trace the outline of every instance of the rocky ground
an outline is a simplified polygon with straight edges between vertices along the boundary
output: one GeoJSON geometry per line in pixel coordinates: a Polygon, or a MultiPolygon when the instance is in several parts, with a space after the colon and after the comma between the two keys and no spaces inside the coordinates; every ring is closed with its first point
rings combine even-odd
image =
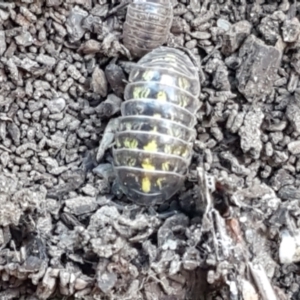
{"type": "Polygon", "coordinates": [[[17,0],[0,2],[0,203],[0,299],[75,299],[149,300],[218,299],[243,300],[300,299],[300,223],[298,217],[300,213],[300,81],[300,3],[286,0],[200,0],[174,0],[174,19],[167,45],[186,47],[195,57],[199,66],[202,90],[193,160],[184,189],[167,203],[153,208],[140,208],[125,199],[114,180],[111,151],[115,119],[119,114],[126,68],[132,57],[122,43],[122,30],[128,2],[112,0],[17,0]]]}

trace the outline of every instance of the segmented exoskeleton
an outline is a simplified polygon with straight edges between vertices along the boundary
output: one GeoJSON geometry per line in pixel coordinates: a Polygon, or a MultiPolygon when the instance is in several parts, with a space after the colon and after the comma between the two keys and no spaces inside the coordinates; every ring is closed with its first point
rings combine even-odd
{"type": "Polygon", "coordinates": [[[200,103],[198,99],[200,92],[200,84],[197,69],[187,55],[178,49],[160,47],[142,57],[129,75],[129,81],[124,92],[125,101],[121,105],[121,116],[119,120],[119,129],[115,136],[115,147],[113,151],[115,172],[120,185],[124,193],[132,200],[141,205],[152,205],[168,199],[176,193],[182,186],[191,160],[193,143],[196,136],[194,127],[196,123],[195,112],[199,109],[200,103]]]}
{"type": "Polygon", "coordinates": [[[126,17],[126,21],[123,26],[123,42],[126,48],[131,52],[132,56],[141,57],[152,50],[164,44],[167,40],[173,20],[173,9],[171,0],[133,0],[133,3],[129,4],[126,17]]]}

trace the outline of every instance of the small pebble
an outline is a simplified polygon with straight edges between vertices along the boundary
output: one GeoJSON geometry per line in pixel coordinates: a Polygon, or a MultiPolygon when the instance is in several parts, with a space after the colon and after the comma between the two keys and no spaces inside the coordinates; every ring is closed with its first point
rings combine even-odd
{"type": "Polygon", "coordinates": [[[53,114],[59,113],[63,111],[66,105],[66,101],[62,98],[57,98],[52,100],[46,102],[49,111],[53,114]]]}
{"type": "Polygon", "coordinates": [[[289,143],[288,146],[288,150],[294,155],[300,154],[300,141],[293,141],[289,143]]]}

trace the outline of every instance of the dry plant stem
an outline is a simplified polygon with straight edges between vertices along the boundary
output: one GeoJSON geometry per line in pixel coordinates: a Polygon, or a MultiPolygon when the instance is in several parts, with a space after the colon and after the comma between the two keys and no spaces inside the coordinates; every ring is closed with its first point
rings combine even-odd
{"type": "Polygon", "coordinates": [[[251,274],[253,277],[257,287],[263,299],[264,300],[277,300],[277,299],[276,295],[268,278],[264,269],[261,265],[253,265],[250,261],[248,264],[251,274]]]}

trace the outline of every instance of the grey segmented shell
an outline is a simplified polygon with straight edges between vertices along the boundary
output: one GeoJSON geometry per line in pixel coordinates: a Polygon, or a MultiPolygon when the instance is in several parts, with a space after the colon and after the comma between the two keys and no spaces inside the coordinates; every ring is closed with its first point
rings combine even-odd
{"type": "Polygon", "coordinates": [[[171,0],[134,0],[133,3],[129,4],[126,17],[126,21],[123,28],[123,42],[125,46],[131,53],[135,57],[141,57],[152,50],[162,45],[166,42],[173,20],[173,9],[171,0]]]}
{"type": "Polygon", "coordinates": [[[119,127],[115,137],[116,145],[113,151],[115,172],[120,185],[124,193],[137,204],[150,205],[163,202],[171,197],[182,187],[192,156],[192,148],[196,135],[194,127],[196,123],[195,114],[201,105],[198,99],[200,92],[200,84],[197,69],[187,55],[180,50],[166,47],[159,47],[144,56],[130,73],[129,80],[124,92],[125,101],[121,104],[121,114],[119,127]]]}

